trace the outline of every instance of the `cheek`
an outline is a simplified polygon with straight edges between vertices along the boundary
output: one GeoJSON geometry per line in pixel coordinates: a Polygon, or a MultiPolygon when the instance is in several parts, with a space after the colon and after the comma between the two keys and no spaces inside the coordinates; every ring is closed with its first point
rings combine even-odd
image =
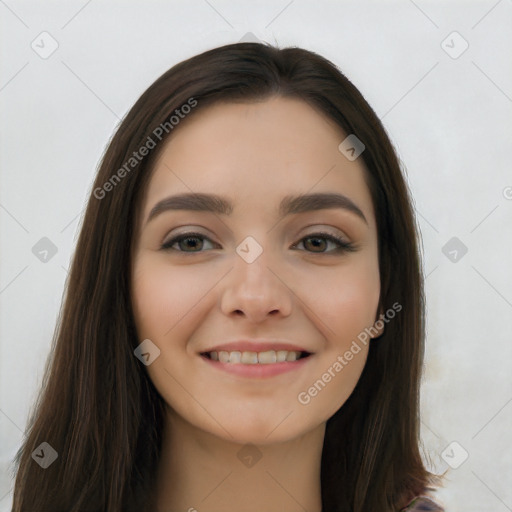
{"type": "Polygon", "coordinates": [[[304,290],[309,291],[304,296],[308,298],[314,313],[311,317],[317,328],[325,337],[325,347],[312,370],[310,385],[301,389],[301,393],[297,398],[306,413],[327,420],[343,405],[352,393],[360,377],[365,365],[369,349],[369,339],[363,331],[375,323],[380,290],[379,274],[369,265],[357,270],[353,267],[339,268],[322,279],[321,274],[316,274],[315,282],[304,282],[304,290]],[[364,338],[360,337],[363,332],[364,338]]]}
{"type": "MultiPolygon", "coordinates": [[[[311,318],[322,331],[327,339],[332,341],[339,345],[350,341],[365,328],[371,326],[376,320],[377,310],[380,293],[380,282],[378,268],[378,263],[370,259],[356,262],[354,258],[354,264],[332,268],[317,269],[315,273],[303,274],[307,277],[301,280],[300,293],[301,299],[306,303],[313,314],[311,318]]],[[[303,308],[307,314],[309,308],[303,308]]]]}
{"type": "Polygon", "coordinates": [[[208,291],[211,287],[210,278],[198,269],[192,271],[181,267],[172,268],[158,257],[147,257],[139,259],[134,268],[132,294],[132,306],[139,337],[162,339],[179,322],[186,316],[208,291]]]}
{"type": "Polygon", "coordinates": [[[171,297],[173,288],[171,287],[165,274],[162,274],[143,262],[137,262],[134,269],[134,273],[132,281],[132,304],[134,317],[138,332],[140,338],[152,338],[160,332],[165,314],[164,314],[167,309],[167,304],[171,297]]]}

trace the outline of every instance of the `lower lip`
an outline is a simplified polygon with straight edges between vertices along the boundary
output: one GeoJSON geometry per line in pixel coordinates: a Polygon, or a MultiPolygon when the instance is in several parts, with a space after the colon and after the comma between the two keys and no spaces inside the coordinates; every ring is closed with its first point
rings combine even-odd
{"type": "Polygon", "coordinates": [[[213,360],[201,355],[200,357],[214,368],[242,377],[255,378],[266,378],[278,375],[302,368],[312,357],[311,353],[309,356],[292,362],[286,362],[263,364],[222,363],[222,362],[213,360]]]}

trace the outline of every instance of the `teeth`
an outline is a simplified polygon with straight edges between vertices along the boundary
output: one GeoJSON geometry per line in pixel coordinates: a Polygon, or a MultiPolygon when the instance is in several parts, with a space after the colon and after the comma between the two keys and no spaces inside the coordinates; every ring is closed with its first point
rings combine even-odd
{"type": "Polygon", "coordinates": [[[242,352],[238,351],[228,352],[228,361],[232,363],[240,363],[241,361],[242,352]]]}
{"type": "MultiPolygon", "coordinates": [[[[257,364],[258,362],[258,356],[257,352],[248,352],[243,351],[241,357],[241,363],[246,364],[257,364]]],[[[231,361],[230,357],[228,361],[225,362],[229,362],[231,361]]],[[[231,353],[228,354],[231,355],[231,353]]]]}
{"type": "Polygon", "coordinates": [[[268,350],[270,351],[259,352],[243,351],[245,352],[235,351],[230,352],[224,351],[215,351],[209,352],[209,355],[212,360],[219,361],[223,363],[246,364],[270,364],[282,362],[292,362],[299,359],[301,352],[297,351],[292,351],[280,350],[276,352],[275,350],[268,350]]]}
{"type": "Polygon", "coordinates": [[[271,351],[267,351],[258,353],[258,362],[262,364],[268,364],[275,363],[277,358],[276,353],[274,350],[269,350],[271,351]]]}
{"type": "Polygon", "coordinates": [[[300,356],[300,352],[295,352],[291,351],[287,353],[286,357],[286,361],[295,361],[300,356]]]}
{"type": "Polygon", "coordinates": [[[277,350],[277,354],[276,358],[277,362],[282,362],[286,361],[286,356],[287,358],[288,351],[283,350],[279,350],[278,352],[277,350]]]}

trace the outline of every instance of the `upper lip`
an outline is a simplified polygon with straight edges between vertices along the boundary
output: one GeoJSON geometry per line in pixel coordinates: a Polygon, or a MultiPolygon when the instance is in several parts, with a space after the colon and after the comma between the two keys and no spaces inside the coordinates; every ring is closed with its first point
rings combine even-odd
{"type": "Polygon", "coordinates": [[[241,340],[222,343],[208,348],[201,351],[201,353],[217,351],[225,351],[230,352],[234,351],[263,352],[273,350],[277,351],[280,350],[306,352],[311,353],[313,352],[300,345],[282,340],[241,340]]]}

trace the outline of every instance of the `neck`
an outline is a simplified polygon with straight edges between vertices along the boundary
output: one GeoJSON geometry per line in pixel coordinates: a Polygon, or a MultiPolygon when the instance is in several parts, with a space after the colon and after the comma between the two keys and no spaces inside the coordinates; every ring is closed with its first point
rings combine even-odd
{"type": "Polygon", "coordinates": [[[254,446],[231,442],[194,427],[175,414],[168,413],[163,435],[161,457],[157,471],[155,504],[157,512],[233,512],[243,510],[247,512],[321,512],[321,488],[320,479],[321,459],[325,430],[325,423],[297,438],[283,443],[254,446]]]}

